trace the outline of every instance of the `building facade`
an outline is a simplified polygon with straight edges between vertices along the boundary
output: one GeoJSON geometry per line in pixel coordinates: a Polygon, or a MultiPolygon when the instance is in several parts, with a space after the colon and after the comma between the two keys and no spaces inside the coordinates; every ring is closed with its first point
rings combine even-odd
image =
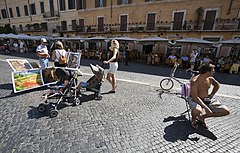
{"type": "MultiPolygon", "coordinates": [[[[0,0],[0,27],[9,23],[17,33],[23,33],[33,35],[64,36],[80,36],[84,37],[101,36],[113,37],[118,36],[126,36],[138,38],[142,38],[152,36],[158,36],[172,40],[190,37],[194,37],[216,42],[225,39],[235,38],[240,36],[240,0],[151,0],[0,0]]],[[[166,46],[161,45],[157,47],[161,52],[166,54],[166,46]]],[[[219,46],[218,49],[218,56],[225,54],[231,54],[230,51],[219,53],[219,46]]],[[[223,51],[229,48],[222,47],[223,51]]]]}

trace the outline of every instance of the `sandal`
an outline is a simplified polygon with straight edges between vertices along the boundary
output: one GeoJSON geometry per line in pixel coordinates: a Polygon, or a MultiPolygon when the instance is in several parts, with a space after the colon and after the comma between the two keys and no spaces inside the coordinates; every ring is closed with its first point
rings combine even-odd
{"type": "Polygon", "coordinates": [[[208,129],[208,127],[206,123],[202,121],[200,121],[197,117],[196,121],[206,129],[208,129]]]}
{"type": "Polygon", "coordinates": [[[198,125],[195,121],[195,124],[192,120],[191,124],[192,128],[197,129],[198,129],[198,125]]]}

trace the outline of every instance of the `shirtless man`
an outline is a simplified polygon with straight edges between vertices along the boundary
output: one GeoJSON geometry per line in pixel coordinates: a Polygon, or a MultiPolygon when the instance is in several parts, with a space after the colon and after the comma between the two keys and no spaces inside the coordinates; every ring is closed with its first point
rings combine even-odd
{"type": "Polygon", "coordinates": [[[192,78],[191,83],[190,91],[189,104],[191,109],[192,119],[191,124],[194,129],[198,128],[198,126],[197,122],[199,123],[206,128],[208,128],[208,127],[205,122],[205,119],[209,117],[216,117],[225,116],[229,114],[229,110],[226,106],[221,104],[218,100],[214,99],[213,97],[218,90],[220,86],[219,82],[213,78],[213,75],[215,71],[214,68],[215,66],[211,64],[205,64],[200,67],[200,74],[192,78]],[[208,91],[211,86],[213,84],[213,88],[210,94],[209,95],[208,91]],[[205,110],[205,114],[203,114],[203,109],[205,110]]]}

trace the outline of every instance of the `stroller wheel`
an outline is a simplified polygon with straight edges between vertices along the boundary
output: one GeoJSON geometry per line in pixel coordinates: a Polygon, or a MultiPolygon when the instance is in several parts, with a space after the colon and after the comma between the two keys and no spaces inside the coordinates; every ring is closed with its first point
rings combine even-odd
{"type": "Polygon", "coordinates": [[[38,111],[41,112],[41,113],[46,111],[46,105],[42,103],[40,104],[39,105],[37,108],[38,111]]]}
{"type": "Polygon", "coordinates": [[[98,100],[102,100],[102,95],[99,95],[95,98],[98,100]]]}
{"type": "Polygon", "coordinates": [[[54,110],[50,110],[50,117],[53,118],[57,116],[58,116],[58,111],[53,109],[54,110]]]}
{"type": "Polygon", "coordinates": [[[75,106],[81,105],[81,101],[80,98],[76,98],[73,103],[74,107],[75,106]]]}

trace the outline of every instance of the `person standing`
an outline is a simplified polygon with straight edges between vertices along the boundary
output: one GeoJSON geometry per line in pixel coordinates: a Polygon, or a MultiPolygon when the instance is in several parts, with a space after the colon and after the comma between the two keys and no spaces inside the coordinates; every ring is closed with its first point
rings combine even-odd
{"type": "Polygon", "coordinates": [[[118,67],[118,63],[119,49],[119,42],[116,40],[112,40],[111,42],[111,46],[108,48],[110,49],[109,60],[105,61],[102,62],[105,64],[109,64],[109,70],[107,75],[107,79],[110,83],[112,87],[112,90],[108,92],[111,93],[115,93],[116,89],[116,75],[115,75],[117,71],[118,67]]]}
{"type": "Polygon", "coordinates": [[[195,50],[194,49],[190,55],[190,68],[186,70],[186,72],[190,70],[191,71],[194,69],[197,56],[198,56],[198,52],[195,50]]]}
{"type": "Polygon", "coordinates": [[[47,45],[46,47],[47,40],[45,38],[41,38],[41,43],[37,48],[36,50],[37,54],[38,58],[39,56],[39,62],[42,69],[47,68],[48,66],[48,58],[50,58],[50,56],[48,52],[47,45]]]}
{"type": "Polygon", "coordinates": [[[218,81],[214,79],[213,75],[215,71],[214,70],[214,65],[208,63],[204,63],[199,69],[200,74],[192,78],[190,84],[190,96],[188,100],[189,101],[189,105],[191,109],[191,113],[192,117],[191,125],[194,129],[198,128],[198,123],[203,126],[203,127],[208,128],[207,124],[205,123],[205,119],[211,117],[219,117],[228,115],[230,113],[228,108],[224,105],[220,103],[217,99],[213,98],[215,94],[218,90],[220,87],[220,85],[218,81]],[[208,91],[212,85],[213,86],[212,90],[209,95],[208,91]],[[205,110],[205,114],[203,114],[203,109],[205,110]]]}
{"type": "Polygon", "coordinates": [[[54,66],[57,67],[66,67],[67,65],[67,59],[66,61],[67,57],[67,53],[63,46],[62,42],[58,41],[57,41],[55,45],[55,49],[53,51],[52,55],[52,59],[54,62],[54,66]]]}
{"type": "Polygon", "coordinates": [[[125,65],[129,65],[128,64],[130,53],[130,52],[128,45],[125,49],[125,65]]]}
{"type": "Polygon", "coordinates": [[[20,39],[19,46],[19,51],[20,53],[24,53],[24,42],[21,40],[20,39]]]}

